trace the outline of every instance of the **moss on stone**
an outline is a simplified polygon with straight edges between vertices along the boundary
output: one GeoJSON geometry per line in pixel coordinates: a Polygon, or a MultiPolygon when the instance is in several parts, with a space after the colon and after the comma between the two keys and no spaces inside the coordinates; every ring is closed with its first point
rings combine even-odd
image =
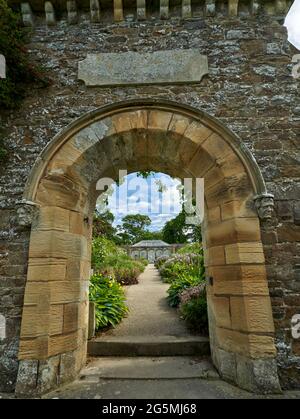
{"type": "Polygon", "coordinates": [[[6,58],[6,79],[0,79],[0,109],[9,109],[16,108],[25,96],[32,83],[36,83],[40,86],[44,86],[48,84],[48,79],[44,76],[42,71],[36,66],[31,63],[25,45],[28,40],[29,32],[22,27],[20,15],[14,12],[8,5],[6,0],[0,0],[0,53],[6,58]]]}

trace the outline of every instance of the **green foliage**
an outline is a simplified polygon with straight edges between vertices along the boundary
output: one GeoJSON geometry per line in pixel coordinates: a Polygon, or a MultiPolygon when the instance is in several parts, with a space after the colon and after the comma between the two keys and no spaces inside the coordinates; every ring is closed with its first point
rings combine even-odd
{"type": "Polygon", "coordinates": [[[183,273],[174,280],[173,281],[168,291],[168,301],[170,306],[174,307],[178,307],[180,303],[180,294],[185,290],[192,287],[199,285],[203,280],[200,276],[196,276],[192,274],[184,273],[183,273]]]}
{"type": "Polygon", "coordinates": [[[173,219],[167,222],[163,228],[162,232],[163,234],[163,240],[168,243],[172,244],[179,243],[187,243],[186,224],[185,220],[186,221],[184,212],[182,212],[179,214],[173,219]]]}
{"type": "MultiPolygon", "coordinates": [[[[160,273],[162,278],[164,282],[171,283],[182,275],[186,274],[195,276],[204,279],[205,273],[204,262],[202,254],[185,254],[181,255],[177,254],[167,260],[161,265],[158,259],[156,266],[160,266],[160,273]]],[[[162,259],[165,260],[165,258],[162,259]]]]}
{"type": "Polygon", "coordinates": [[[113,224],[115,218],[113,214],[108,210],[102,213],[100,213],[96,210],[94,214],[93,225],[93,237],[105,236],[107,238],[111,240],[114,240],[116,232],[116,230],[113,226],[112,224],[113,224]]]}
{"type": "Polygon", "coordinates": [[[206,295],[205,270],[202,246],[198,243],[184,245],[177,254],[166,260],[165,257],[160,258],[155,262],[160,271],[162,279],[170,284],[168,291],[168,302],[170,306],[175,307],[180,306],[180,311],[182,316],[187,322],[189,327],[200,333],[207,334],[208,330],[208,321],[206,295]]]}
{"type": "Polygon", "coordinates": [[[163,228],[162,232],[163,240],[168,243],[173,244],[177,243],[180,244],[184,244],[188,242],[196,242],[201,243],[202,240],[201,227],[200,225],[186,225],[186,214],[183,208],[182,211],[174,218],[167,222],[163,228]]]}
{"type": "Polygon", "coordinates": [[[144,260],[134,260],[129,256],[127,254],[125,250],[119,247],[112,241],[104,237],[98,237],[93,239],[92,246],[92,267],[96,273],[97,272],[110,275],[123,285],[129,285],[138,283],[138,277],[145,269],[148,262],[144,260]]]}
{"type": "Polygon", "coordinates": [[[137,177],[141,177],[145,179],[147,179],[155,174],[157,172],[151,171],[141,171],[137,173],[137,177]]]}
{"type": "Polygon", "coordinates": [[[113,278],[98,273],[92,276],[90,286],[90,301],[95,302],[96,314],[96,326],[97,330],[110,326],[114,327],[119,323],[128,312],[128,308],[125,302],[125,295],[121,285],[113,278]]]}
{"type": "Polygon", "coordinates": [[[140,260],[136,261],[130,258],[123,249],[119,248],[115,243],[105,237],[98,237],[93,239],[92,246],[92,267],[95,273],[91,278],[90,287],[90,301],[95,302],[96,314],[96,324],[98,330],[102,328],[111,326],[115,327],[127,313],[128,309],[125,303],[125,297],[122,285],[126,285],[138,282],[138,277],[144,270],[148,262],[144,260],[140,260]]]}
{"type": "Polygon", "coordinates": [[[206,295],[203,295],[196,298],[192,298],[191,300],[184,304],[180,305],[180,311],[183,318],[187,323],[191,329],[200,333],[207,334],[208,332],[208,321],[207,302],[206,295]]]}
{"type": "Polygon", "coordinates": [[[102,268],[103,272],[107,272],[114,276],[117,281],[123,285],[130,285],[137,284],[139,275],[145,270],[145,261],[138,260],[134,260],[127,255],[127,254],[123,252],[119,252],[118,254],[112,254],[108,256],[102,264],[102,268]]]}
{"type": "Polygon", "coordinates": [[[148,216],[140,214],[131,214],[126,216],[122,220],[122,226],[119,226],[119,230],[121,230],[120,236],[124,244],[133,244],[143,239],[143,238],[147,232],[146,228],[151,225],[151,220],[148,216]]]}
{"type": "Polygon", "coordinates": [[[187,244],[181,248],[176,252],[179,254],[196,254],[204,256],[203,255],[203,248],[201,243],[197,242],[193,243],[191,243],[187,244]]]}
{"type": "Polygon", "coordinates": [[[6,68],[7,70],[6,79],[0,79],[0,108],[7,109],[15,108],[25,96],[28,85],[32,83],[37,83],[37,85],[43,87],[49,84],[49,81],[42,71],[30,62],[25,46],[28,37],[28,33],[22,26],[20,16],[14,12],[8,5],[6,0],[0,0],[0,52],[6,59],[6,68]]]}
{"type": "Polygon", "coordinates": [[[176,260],[172,263],[166,264],[162,266],[161,271],[160,270],[163,280],[167,283],[171,283],[176,280],[176,279],[182,275],[189,273],[196,275],[197,275],[198,271],[197,272],[197,267],[193,266],[189,266],[188,264],[183,261],[179,260],[176,260]]]}

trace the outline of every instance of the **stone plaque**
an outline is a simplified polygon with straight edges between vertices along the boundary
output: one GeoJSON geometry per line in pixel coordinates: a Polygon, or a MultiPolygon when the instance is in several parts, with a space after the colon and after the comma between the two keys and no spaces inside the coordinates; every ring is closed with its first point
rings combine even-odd
{"type": "Polygon", "coordinates": [[[208,74],[208,61],[207,56],[201,55],[199,51],[195,49],[190,49],[186,50],[170,50],[147,53],[128,52],[122,53],[110,53],[88,54],[87,58],[79,63],[78,76],[79,80],[83,80],[87,86],[115,86],[130,85],[153,84],[199,83],[204,75],[208,74]]]}

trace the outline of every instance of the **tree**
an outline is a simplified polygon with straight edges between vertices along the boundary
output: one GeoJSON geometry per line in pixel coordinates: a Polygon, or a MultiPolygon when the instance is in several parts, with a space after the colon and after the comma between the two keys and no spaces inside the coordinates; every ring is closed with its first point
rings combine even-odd
{"type": "Polygon", "coordinates": [[[146,231],[143,233],[143,237],[142,235],[141,240],[162,240],[163,238],[162,231],[146,231]]]}
{"type": "Polygon", "coordinates": [[[118,234],[123,240],[125,244],[131,244],[141,240],[145,237],[145,233],[149,232],[145,229],[151,225],[151,220],[148,216],[140,214],[131,214],[126,216],[122,220],[122,226],[118,226],[120,231],[118,234]]]}
{"type": "Polygon", "coordinates": [[[186,214],[183,208],[182,211],[173,219],[167,222],[163,228],[162,233],[163,240],[168,243],[173,244],[181,244],[189,242],[201,242],[202,240],[201,229],[201,225],[186,225],[186,214]]]}
{"type": "Polygon", "coordinates": [[[183,211],[180,213],[174,218],[166,223],[162,230],[163,236],[163,240],[168,243],[170,244],[181,243],[186,243],[187,241],[187,237],[185,231],[186,227],[185,220],[185,215],[183,211]]]}
{"type": "Polygon", "coordinates": [[[109,239],[115,241],[116,230],[113,226],[113,223],[115,218],[113,214],[108,210],[107,210],[103,213],[101,213],[96,210],[94,214],[93,225],[93,236],[95,237],[104,236],[109,239]]]}

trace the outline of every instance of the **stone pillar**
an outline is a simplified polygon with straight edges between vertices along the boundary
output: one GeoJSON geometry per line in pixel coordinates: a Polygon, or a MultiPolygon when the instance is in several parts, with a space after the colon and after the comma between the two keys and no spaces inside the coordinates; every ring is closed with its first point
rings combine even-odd
{"type": "MultiPolygon", "coordinates": [[[[251,182],[246,180],[249,176],[237,155],[231,150],[227,150],[221,170],[217,165],[205,174],[205,198],[207,206],[206,216],[203,227],[205,262],[207,278],[211,278],[207,287],[207,296],[209,311],[209,324],[212,358],[222,378],[235,383],[242,388],[253,392],[272,393],[281,392],[278,376],[276,358],[277,354],[274,337],[275,331],[266,271],[264,251],[262,243],[260,221],[254,207],[251,203],[253,199],[253,188],[251,182]],[[232,178],[233,172],[236,180],[233,185],[232,178]],[[242,182],[244,187],[240,188],[242,182]]],[[[224,150],[220,151],[220,144],[216,139],[211,137],[211,141],[202,144],[217,160],[219,155],[224,155],[224,150]]]]}
{"type": "MultiPolygon", "coordinates": [[[[42,205],[32,224],[27,279],[25,293],[20,340],[19,357],[20,363],[16,391],[20,394],[37,394],[49,391],[56,387],[58,383],[65,383],[75,378],[85,363],[87,341],[89,304],[88,297],[90,270],[89,250],[90,228],[83,213],[55,206],[42,205]]],[[[21,219],[22,224],[27,223],[22,206],[21,219]]]]}
{"type": "Polygon", "coordinates": [[[191,0],[182,0],[182,17],[183,19],[187,19],[192,17],[192,13],[191,0]]]}
{"type": "Polygon", "coordinates": [[[55,11],[53,5],[50,1],[46,1],[45,4],[45,8],[46,24],[49,26],[53,26],[56,24],[55,11]]]}
{"type": "MultiPolygon", "coordinates": [[[[213,361],[223,379],[235,383],[240,387],[249,391],[267,393],[277,393],[281,391],[277,373],[276,352],[274,341],[274,327],[271,304],[268,287],[263,248],[260,238],[260,228],[258,218],[240,218],[216,221],[204,226],[206,242],[205,247],[205,260],[207,277],[212,278],[207,286],[207,296],[209,311],[209,318],[210,338],[213,361]]],[[[225,204],[220,212],[228,212],[229,207],[225,204]]]]}
{"type": "Polygon", "coordinates": [[[237,16],[238,14],[238,12],[239,0],[229,0],[228,3],[228,15],[231,16],[237,16]]]}
{"type": "Polygon", "coordinates": [[[100,5],[99,0],[90,0],[90,5],[91,21],[92,23],[96,23],[100,22],[101,17],[100,14],[100,5]]]}
{"type": "Polygon", "coordinates": [[[78,16],[76,0],[68,0],[67,3],[68,21],[69,24],[76,24],[78,21],[78,16]]]}
{"type": "Polygon", "coordinates": [[[34,25],[34,19],[31,7],[29,3],[21,3],[21,9],[22,19],[24,26],[29,27],[35,26],[34,25]]]}
{"type": "Polygon", "coordinates": [[[253,15],[257,15],[259,11],[259,6],[260,8],[259,1],[257,0],[251,0],[251,14],[253,15]]]}
{"type": "Polygon", "coordinates": [[[205,5],[205,13],[207,17],[210,17],[215,16],[216,11],[216,7],[215,0],[206,0],[205,5]]]}
{"type": "Polygon", "coordinates": [[[137,0],[137,19],[140,20],[146,20],[146,0],[137,0]]]}
{"type": "Polygon", "coordinates": [[[160,0],[160,18],[163,19],[168,19],[169,17],[169,0],[160,0]]]}
{"type": "Polygon", "coordinates": [[[115,22],[119,22],[124,20],[123,5],[123,1],[121,0],[114,0],[114,20],[115,22]]]}

